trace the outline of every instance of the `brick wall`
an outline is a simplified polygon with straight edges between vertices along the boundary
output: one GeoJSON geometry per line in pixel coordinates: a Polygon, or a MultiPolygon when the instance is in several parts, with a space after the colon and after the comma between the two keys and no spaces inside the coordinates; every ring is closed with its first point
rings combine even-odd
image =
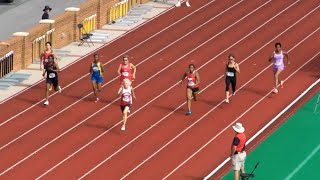
{"type": "MultiPolygon", "coordinates": [[[[65,12],[54,18],[55,22],[52,24],[40,24],[26,31],[30,35],[23,37],[13,37],[7,40],[10,45],[9,47],[4,46],[0,46],[0,58],[4,55],[13,50],[14,52],[14,71],[16,71],[25,68],[32,63],[32,42],[37,38],[43,35],[48,31],[53,28],[55,29],[53,36],[53,43],[52,41],[53,48],[60,48],[69,44],[72,42],[79,40],[79,31],[77,27],[77,24],[82,22],[85,18],[95,14],[97,15],[97,28],[100,28],[104,25],[108,23],[108,15],[109,17],[108,9],[113,5],[122,0],[86,0],[88,1],[80,5],[80,11],[76,12],[65,12]]],[[[150,0],[137,0],[137,2],[145,3],[150,0]]]]}

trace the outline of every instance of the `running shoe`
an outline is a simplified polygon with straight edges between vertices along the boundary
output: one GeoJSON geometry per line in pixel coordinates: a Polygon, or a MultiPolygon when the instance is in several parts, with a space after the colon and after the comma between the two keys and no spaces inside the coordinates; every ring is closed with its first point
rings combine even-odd
{"type": "Polygon", "coordinates": [[[191,115],[192,113],[193,112],[189,111],[185,114],[187,115],[191,115]]]}
{"type": "Polygon", "coordinates": [[[61,93],[62,90],[60,86],[58,86],[58,93],[61,93]]]}
{"type": "Polygon", "coordinates": [[[191,7],[191,6],[187,0],[186,5],[187,7],[191,7]]]}
{"type": "Polygon", "coordinates": [[[228,103],[229,103],[229,99],[226,99],[225,102],[228,103]]]}
{"type": "Polygon", "coordinates": [[[235,96],[236,92],[232,92],[234,93],[231,95],[235,96]]]}
{"type": "Polygon", "coordinates": [[[121,128],[122,131],[125,131],[125,127],[123,125],[121,128]]]}
{"type": "Polygon", "coordinates": [[[280,81],[280,87],[283,88],[284,86],[283,87],[284,81],[280,81]]]}
{"type": "Polygon", "coordinates": [[[49,101],[48,100],[44,102],[44,105],[48,106],[49,105],[49,101]]]}
{"type": "Polygon", "coordinates": [[[179,0],[178,3],[174,6],[178,7],[181,7],[181,2],[179,0]]]}
{"type": "Polygon", "coordinates": [[[96,98],[95,104],[96,103],[100,102],[99,101],[99,98],[96,98]]]}
{"type": "Polygon", "coordinates": [[[275,87],[274,90],[272,92],[276,94],[278,93],[278,91],[275,87]]]}

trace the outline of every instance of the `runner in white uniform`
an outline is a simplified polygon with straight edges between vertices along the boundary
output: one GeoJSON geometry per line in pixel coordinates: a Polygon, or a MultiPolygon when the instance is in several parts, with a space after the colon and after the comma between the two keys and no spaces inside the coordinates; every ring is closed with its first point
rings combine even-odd
{"type": "Polygon", "coordinates": [[[123,125],[121,129],[122,130],[124,131],[125,129],[128,113],[130,113],[130,109],[132,104],[132,97],[135,98],[136,98],[132,87],[131,85],[131,81],[128,79],[124,79],[123,84],[122,88],[121,86],[118,92],[118,98],[120,95],[120,106],[123,116],[123,125]]]}

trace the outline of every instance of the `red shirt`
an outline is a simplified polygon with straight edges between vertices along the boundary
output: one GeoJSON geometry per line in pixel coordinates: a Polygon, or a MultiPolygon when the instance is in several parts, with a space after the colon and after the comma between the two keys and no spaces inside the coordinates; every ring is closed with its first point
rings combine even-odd
{"type": "Polygon", "coordinates": [[[122,64],[121,63],[120,74],[121,74],[120,76],[120,80],[122,83],[123,79],[127,79],[126,78],[130,80],[131,82],[132,80],[132,75],[130,63],[126,66],[128,67],[126,67],[122,64]]]}
{"type": "Polygon", "coordinates": [[[245,150],[246,136],[244,133],[238,133],[234,138],[232,145],[232,146],[236,146],[236,152],[241,152],[245,150]]]}
{"type": "Polygon", "coordinates": [[[129,105],[127,104],[132,104],[132,98],[131,91],[131,87],[127,88],[129,89],[124,89],[123,87],[120,101],[120,106],[129,105]]]}
{"type": "Polygon", "coordinates": [[[48,61],[48,57],[53,54],[52,50],[49,52],[44,51],[43,56],[44,62],[43,60],[43,65],[47,65],[46,64],[48,61]]]}
{"type": "Polygon", "coordinates": [[[197,84],[196,86],[196,74],[195,76],[196,71],[192,72],[193,73],[189,72],[186,76],[187,82],[188,87],[195,88],[199,87],[198,86],[197,84]]]}

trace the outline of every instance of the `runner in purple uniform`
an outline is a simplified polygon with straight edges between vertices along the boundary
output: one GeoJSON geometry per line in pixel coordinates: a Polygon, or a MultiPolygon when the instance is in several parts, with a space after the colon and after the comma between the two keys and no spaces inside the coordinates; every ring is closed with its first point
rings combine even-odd
{"type": "Polygon", "coordinates": [[[290,63],[288,53],[282,50],[281,47],[282,46],[281,43],[277,42],[275,45],[275,50],[271,56],[269,58],[269,62],[273,61],[272,62],[273,64],[274,82],[274,88],[273,93],[278,93],[278,89],[279,83],[280,82],[281,89],[283,87],[283,83],[284,83],[280,78],[279,76],[280,74],[284,69],[284,56],[286,56],[287,62],[289,65],[290,63]]]}

